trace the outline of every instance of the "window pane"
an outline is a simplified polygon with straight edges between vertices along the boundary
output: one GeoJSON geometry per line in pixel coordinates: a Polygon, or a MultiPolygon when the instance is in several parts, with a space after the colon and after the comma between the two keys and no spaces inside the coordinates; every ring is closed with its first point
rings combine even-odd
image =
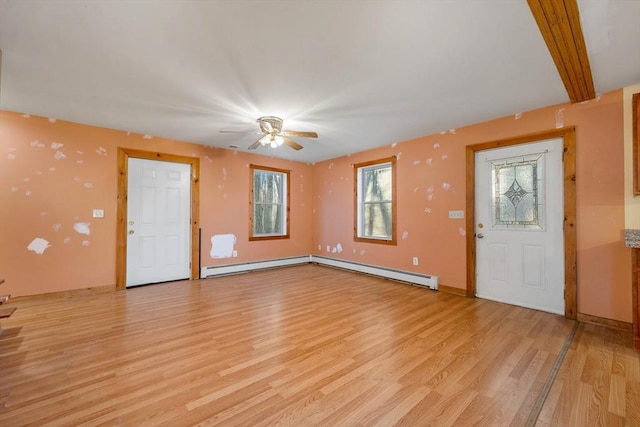
{"type": "Polygon", "coordinates": [[[374,201],[390,201],[392,197],[392,175],[390,165],[382,168],[365,169],[362,174],[363,178],[364,202],[374,201]]]}
{"type": "Polygon", "coordinates": [[[389,238],[392,234],[392,205],[390,201],[386,203],[365,203],[364,208],[363,229],[365,237],[382,237],[389,238]]]}
{"type": "Polygon", "coordinates": [[[282,228],[283,224],[282,217],[282,209],[280,205],[270,204],[256,204],[255,208],[254,227],[254,235],[269,234],[284,234],[282,228]]]}

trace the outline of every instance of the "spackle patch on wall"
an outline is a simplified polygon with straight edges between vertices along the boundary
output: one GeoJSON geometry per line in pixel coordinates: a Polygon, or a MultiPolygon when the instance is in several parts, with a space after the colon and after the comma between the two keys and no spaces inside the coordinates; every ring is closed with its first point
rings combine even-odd
{"type": "Polygon", "coordinates": [[[63,143],[55,142],[55,141],[51,143],[51,149],[56,150],[57,150],[63,147],[64,145],[63,143]]]}
{"type": "Polygon", "coordinates": [[[563,115],[564,108],[562,108],[557,110],[556,109],[555,115],[556,125],[555,123],[556,128],[562,128],[564,125],[564,113],[563,115]]]}
{"type": "Polygon", "coordinates": [[[236,236],[232,234],[220,234],[218,235],[213,235],[211,238],[211,243],[212,247],[210,253],[211,258],[231,258],[233,254],[234,246],[236,242],[236,236]]]}
{"type": "Polygon", "coordinates": [[[54,153],[54,158],[59,161],[65,158],[66,158],[66,156],[63,152],[59,151],[56,151],[55,155],[54,153]]]}
{"type": "Polygon", "coordinates": [[[409,237],[409,235],[408,231],[404,231],[402,234],[402,239],[405,240],[409,237]]]}
{"type": "Polygon", "coordinates": [[[90,223],[86,222],[77,222],[79,223],[74,223],[73,227],[74,229],[77,233],[86,235],[90,235],[90,223]]]}
{"type": "Polygon", "coordinates": [[[43,254],[45,250],[51,246],[48,241],[42,238],[37,237],[28,245],[27,249],[34,252],[39,255],[43,254]]]}
{"type": "Polygon", "coordinates": [[[107,155],[107,151],[106,149],[102,147],[99,147],[96,149],[96,153],[99,155],[107,155]]]}
{"type": "Polygon", "coordinates": [[[466,230],[464,228],[460,227],[459,230],[458,230],[461,236],[465,236],[466,234],[466,230]]]}

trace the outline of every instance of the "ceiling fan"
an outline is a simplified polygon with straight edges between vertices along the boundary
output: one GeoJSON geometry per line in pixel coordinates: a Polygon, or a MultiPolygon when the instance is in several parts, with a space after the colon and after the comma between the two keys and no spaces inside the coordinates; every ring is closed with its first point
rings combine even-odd
{"type": "Polygon", "coordinates": [[[258,148],[260,146],[268,146],[271,148],[276,148],[281,145],[284,144],[296,150],[300,150],[304,147],[288,137],[296,137],[317,138],[318,134],[314,132],[296,131],[282,130],[283,123],[283,119],[273,116],[263,116],[256,120],[259,125],[259,132],[249,131],[229,131],[221,130],[220,133],[249,133],[264,134],[247,148],[251,150],[258,148]]]}

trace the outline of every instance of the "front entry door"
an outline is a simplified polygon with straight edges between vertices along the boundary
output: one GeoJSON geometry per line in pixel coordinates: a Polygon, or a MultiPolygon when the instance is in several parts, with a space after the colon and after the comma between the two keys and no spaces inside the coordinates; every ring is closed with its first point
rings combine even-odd
{"type": "Polygon", "coordinates": [[[191,165],[187,164],[132,158],[128,158],[127,247],[126,286],[130,287],[145,284],[190,278],[191,270],[191,165]]]}
{"type": "Polygon", "coordinates": [[[476,272],[476,296],[483,298],[564,315],[564,259],[563,208],[563,177],[562,164],[563,142],[562,137],[544,141],[475,152],[476,186],[475,194],[476,272]]]}

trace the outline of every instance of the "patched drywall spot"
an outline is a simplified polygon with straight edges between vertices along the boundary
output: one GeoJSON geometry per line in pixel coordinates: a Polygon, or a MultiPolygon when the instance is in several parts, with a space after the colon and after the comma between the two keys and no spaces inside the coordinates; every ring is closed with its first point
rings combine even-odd
{"type": "Polygon", "coordinates": [[[55,155],[54,153],[54,158],[59,161],[65,158],[66,158],[66,156],[63,152],[59,151],[56,151],[55,155]]]}
{"type": "Polygon", "coordinates": [[[90,223],[88,222],[76,222],[78,223],[74,223],[73,228],[77,233],[86,235],[90,235],[90,223]]]}
{"type": "Polygon", "coordinates": [[[366,252],[364,249],[362,249],[359,254],[362,256],[364,256],[366,252]]]}
{"type": "Polygon", "coordinates": [[[205,156],[205,160],[210,163],[213,163],[213,161],[209,156],[205,156]]]}
{"type": "Polygon", "coordinates": [[[392,143],[391,146],[393,148],[395,148],[397,145],[397,143],[392,143]]]}
{"type": "Polygon", "coordinates": [[[343,249],[341,243],[338,243],[336,246],[337,252],[340,253],[344,250],[343,249]]]}
{"type": "Polygon", "coordinates": [[[401,236],[403,240],[406,240],[407,239],[409,235],[408,231],[404,231],[402,234],[402,236],[401,236]]]}
{"type": "Polygon", "coordinates": [[[48,121],[51,123],[55,123],[57,120],[58,119],[52,118],[48,118],[48,121]]]}
{"type": "Polygon", "coordinates": [[[434,149],[437,149],[441,147],[442,146],[438,143],[434,143],[433,146],[434,149]]]}
{"type": "Polygon", "coordinates": [[[13,186],[9,189],[13,192],[17,192],[18,191],[18,187],[14,186],[13,186]]]}
{"type": "Polygon", "coordinates": [[[326,247],[326,251],[327,253],[331,252],[331,248],[328,244],[326,247]]]}
{"type": "Polygon", "coordinates": [[[56,230],[56,232],[61,230],[62,228],[62,224],[58,223],[54,223],[52,227],[55,232],[56,230]]]}
{"type": "Polygon", "coordinates": [[[102,147],[98,147],[96,150],[96,153],[99,155],[107,155],[107,152],[106,148],[102,147]]]}
{"type": "Polygon", "coordinates": [[[396,160],[399,161],[402,155],[402,152],[398,152],[396,156],[396,160]]]}
{"type": "Polygon", "coordinates": [[[68,244],[71,240],[71,238],[69,237],[65,237],[63,241],[64,244],[68,244]]]}
{"type": "Polygon", "coordinates": [[[516,119],[514,120],[518,120],[522,117],[522,113],[520,111],[519,113],[515,113],[514,118],[516,119]]]}
{"type": "Polygon", "coordinates": [[[215,259],[218,258],[231,258],[233,254],[234,246],[236,242],[236,236],[233,234],[220,234],[218,235],[213,235],[211,238],[211,243],[212,247],[210,253],[210,257],[215,259]]]}
{"type": "Polygon", "coordinates": [[[441,130],[440,135],[445,135],[446,133],[446,131],[442,131],[441,130]]]}
{"type": "Polygon", "coordinates": [[[446,160],[448,159],[448,155],[447,154],[443,154],[441,157],[442,160],[446,160]]]}
{"type": "Polygon", "coordinates": [[[421,162],[421,160],[415,160],[412,162],[413,166],[416,166],[420,164],[421,162]]]}
{"type": "Polygon", "coordinates": [[[418,185],[417,187],[416,185],[413,189],[413,191],[414,193],[418,191],[419,189],[418,185]]]}
{"type": "Polygon", "coordinates": [[[27,119],[30,118],[30,114],[23,114],[19,117],[27,119]]]}
{"type": "Polygon", "coordinates": [[[63,143],[55,142],[56,141],[52,142],[50,146],[52,150],[57,150],[63,147],[64,145],[63,143]]]}
{"type": "Polygon", "coordinates": [[[426,161],[426,165],[431,166],[433,161],[433,158],[427,158],[426,161]]]}
{"type": "Polygon", "coordinates": [[[465,236],[466,234],[466,230],[464,228],[460,227],[459,226],[459,230],[458,230],[460,234],[460,235],[465,236]]]}
{"type": "Polygon", "coordinates": [[[428,201],[432,201],[435,197],[433,193],[431,193],[427,195],[427,199],[428,201]]]}
{"type": "Polygon", "coordinates": [[[428,214],[430,214],[432,211],[432,209],[428,207],[424,209],[424,212],[428,214]]]}
{"type": "Polygon", "coordinates": [[[328,166],[328,169],[332,169],[334,165],[334,163],[330,163],[328,166]]]}
{"type": "Polygon", "coordinates": [[[145,134],[143,137],[143,139],[148,140],[153,139],[153,137],[154,136],[145,134]]]}
{"type": "Polygon", "coordinates": [[[89,189],[92,188],[93,188],[93,184],[89,182],[85,182],[83,185],[84,187],[89,189]]]}
{"type": "Polygon", "coordinates": [[[223,180],[224,181],[228,180],[227,179],[227,170],[226,168],[222,168],[223,180]]]}
{"type": "Polygon", "coordinates": [[[37,148],[44,148],[45,146],[45,144],[43,143],[41,143],[37,140],[35,140],[30,143],[31,148],[32,147],[37,148]]]}
{"type": "Polygon", "coordinates": [[[26,198],[27,197],[30,197],[32,195],[32,191],[31,190],[27,190],[25,193],[26,198]]]}
{"type": "Polygon", "coordinates": [[[31,242],[27,247],[28,250],[40,255],[44,253],[45,250],[51,246],[49,242],[43,238],[38,237],[31,241],[31,242]]]}
{"type": "Polygon", "coordinates": [[[564,108],[563,108],[556,110],[555,117],[556,125],[555,123],[556,128],[562,128],[564,125],[564,113],[563,115],[564,108]]]}
{"type": "Polygon", "coordinates": [[[456,134],[456,129],[454,128],[452,129],[450,129],[449,132],[451,134],[456,134]]]}
{"type": "Polygon", "coordinates": [[[86,240],[83,240],[81,243],[82,246],[88,246],[90,245],[90,241],[86,240]]]}
{"type": "Polygon", "coordinates": [[[48,169],[50,172],[53,172],[57,169],[55,167],[51,167],[48,169]]]}
{"type": "Polygon", "coordinates": [[[451,184],[447,183],[448,182],[443,182],[442,184],[442,188],[446,191],[447,191],[451,188],[451,184]]]}

